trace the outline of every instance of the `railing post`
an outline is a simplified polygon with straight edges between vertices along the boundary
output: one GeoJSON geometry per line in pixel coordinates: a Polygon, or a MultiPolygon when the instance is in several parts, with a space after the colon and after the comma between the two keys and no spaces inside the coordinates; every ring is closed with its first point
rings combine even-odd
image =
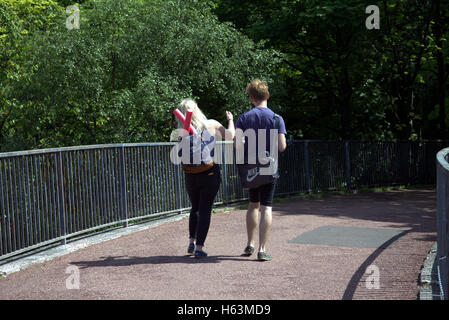
{"type": "Polygon", "coordinates": [[[304,154],[305,168],[306,184],[306,188],[308,193],[311,193],[311,187],[310,170],[310,166],[309,147],[309,143],[310,142],[306,141],[304,143],[304,154]]]}
{"type": "Polygon", "coordinates": [[[225,205],[229,202],[227,186],[227,175],[226,156],[226,146],[225,142],[221,142],[222,150],[222,158],[223,178],[223,190],[224,192],[223,197],[223,201],[225,205]]]}
{"type": "Polygon", "coordinates": [[[128,216],[127,195],[127,190],[125,165],[124,146],[120,146],[120,177],[121,193],[122,215],[122,220],[124,220],[124,227],[128,227],[128,216]]]}
{"type": "Polygon", "coordinates": [[[59,224],[60,230],[60,234],[64,237],[61,242],[62,246],[66,244],[66,236],[67,232],[66,227],[65,210],[64,191],[64,179],[62,159],[62,153],[60,150],[57,154],[56,166],[57,174],[58,188],[59,210],[60,226],[59,224]]]}
{"type": "Polygon", "coordinates": [[[350,155],[350,150],[349,141],[345,141],[345,164],[345,170],[347,189],[350,190],[351,190],[352,186],[351,185],[351,174],[350,155]]]}

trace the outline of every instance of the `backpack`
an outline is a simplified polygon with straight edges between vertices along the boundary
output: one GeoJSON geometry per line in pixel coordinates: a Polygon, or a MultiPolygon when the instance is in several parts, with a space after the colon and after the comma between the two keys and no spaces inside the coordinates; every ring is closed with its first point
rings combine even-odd
{"type": "Polygon", "coordinates": [[[213,167],[214,163],[213,159],[214,155],[215,137],[210,134],[208,130],[204,130],[201,134],[190,134],[183,137],[180,142],[180,147],[177,155],[181,158],[181,162],[182,168],[185,172],[195,174],[203,172],[208,170],[213,167]],[[183,157],[183,147],[188,146],[188,150],[185,151],[188,152],[188,157],[183,157]]]}
{"type": "MultiPolygon", "coordinates": [[[[237,164],[237,169],[242,186],[245,189],[253,189],[271,183],[275,180],[279,178],[278,167],[278,159],[272,158],[267,150],[265,157],[263,162],[267,164],[261,164],[258,158],[255,164],[237,164]],[[261,168],[271,168],[276,167],[276,172],[269,174],[261,174],[261,168]]],[[[275,125],[274,129],[279,129],[279,115],[274,114],[275,125]]]]}

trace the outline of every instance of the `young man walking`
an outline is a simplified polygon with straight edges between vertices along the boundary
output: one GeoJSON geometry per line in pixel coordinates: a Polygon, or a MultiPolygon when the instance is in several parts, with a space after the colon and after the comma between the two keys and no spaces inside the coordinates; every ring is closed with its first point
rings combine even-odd
{"type": "MultiPolygon", "coordinates": [[[[265,261],[269,261],[273,257],[266,251],[266,245],[272,223],[272,205],[276,182],[276,179],[272,182],[253,189],[249,189],[249,206],[246,217],[246,222],[248,241],[243,255],[248,256],[252,255],[255,250],[255,237],[258,225],[259,227],[259,237],[258,260],[265,261]]],[[[270,130],[275,128],[274,112],[268,108],[267,102],[269,98],[268,86],[266,82],[259,79],[255,79],[248,84],[246,90],[254,107],[250,110],[240,115],[235,125],[236,129],[240,129],[244,132],[249,129],[255,130],[256,141],[257,147],[259,143],[257,139],[259,130],[265,130],[267,139],[265,145],[268,152],[270,151],[270,130]]],[[[279,115],[278,130],[278,151],[283,152],[286,148],[286,130],[284,120],[279,115]]],[[[236,148],[245,146],[247,155],[249,149],[255,150],[252,148],[248,148],[248,140],[235,141],[236,148]]]]}

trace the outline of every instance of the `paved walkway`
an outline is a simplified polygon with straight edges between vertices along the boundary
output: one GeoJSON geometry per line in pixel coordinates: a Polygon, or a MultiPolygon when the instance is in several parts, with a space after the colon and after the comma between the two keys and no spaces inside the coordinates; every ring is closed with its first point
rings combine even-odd
{"type": "Polygon", "coordinates": [[[245,258],[240,255],[246,243],[245,210],[239,210],[214,214],[205,249],[209,254],[209,258],[198,260],[186,255],[188,219],[179,220],[88,247],[44,263],[36,264],[0,279],[0,299],[275,299],[416,299],[418,294],[418,275],[427,253],[436,239],[435,215],[436,191],[423,189],[337,196],[318,199],[303,199],[274,205],[272,230],[268,248],[273,257],[271,262],[259,262],[253,257],[245,258]],[[71,275],[65,272],[70,265],[79,267],[80,289],[67,289],[66,280],[71,275]]]}

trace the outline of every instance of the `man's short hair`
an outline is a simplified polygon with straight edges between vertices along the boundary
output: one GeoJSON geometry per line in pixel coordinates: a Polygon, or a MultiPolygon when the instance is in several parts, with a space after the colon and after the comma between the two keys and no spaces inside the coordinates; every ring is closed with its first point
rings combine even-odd
{"type": "Polygon", "coordinates": [[[250,82],[247,86],[246,90],[250,97],[254,98],[257,101],[263,101],[268,99],[269,95],[268,86],[267,82],[264,81],[259,79],[254,79],[254,80],[250,82]]]}

